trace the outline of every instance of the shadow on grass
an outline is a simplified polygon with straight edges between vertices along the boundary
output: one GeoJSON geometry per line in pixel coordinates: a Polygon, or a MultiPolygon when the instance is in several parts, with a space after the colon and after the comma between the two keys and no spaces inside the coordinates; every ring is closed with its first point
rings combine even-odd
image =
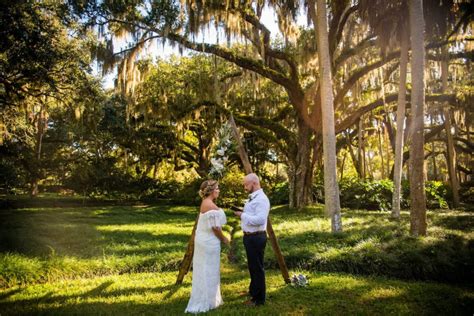
{"type": "Polygon", "coordinates": [[[446,216],[439,216],[432,219],[432,223],[437,226],[438,226],[453,230],[459,230],[474,231],[474,216],[469,214],[453,214],[446,216]]]}
{"type": "MultiPolygon", "coordinates": [[[[183,298],[179,298],[175,300],[171,300],[172,296],[179,290],[180,286],[176,285],[169,285],[154,287],[136,287],[114,290],[107,290],[114,282],[110,281],[106,281],[91,290],[84,293],[72,295],[54,295],[53,291],[48,292],[42,296],[28,299],[24,299],[8,302],[3,301],[6,297],[0,298],[0,308],[2,315],[31,314],[46,314],[53,315],[62,314],[66,315],[75,314],[116,314],[121,315],[143,313],[141,312],[153,313],[154,311],[167,310],[167,306],[171,306],[176,310],[184,311],[184,308],[179,303],[184,306],[185,302],[183,298]],[[164,299],[168,301],[158,300],[154,303],[141,304],[133,303],[132,298],[123,302],[113,302],[113,300],[122,297],[150,294],[164,294],[164,299]],[[87,302],[88,299],[95,300],[104,300],[104,302],[87,302]]],[[[17,289],[14,293],[9,293],[8,297],[22,291],[17,289]]]]}
{"type": "Polygon", "coordinates": [[[398,281],[356,278],[348,276],[346,280],[334,280],[330,277],[323,277],[312,281],[311,286],[314,291],[287,287],[274,294],[274,298],[285,297],[290,301],[295,301],[294,308],[300,304],[302,311],[306,309],[305,314],[332,314],[336,315],[353,314],[407,314],[414,315],[419,314],[423,315],[444,314],[463,314],[470,311],[472,307],[472,300],[467,300],[460,289],[453,289],[441,286],[434,286],[427,284],[404,284],[398,281]],[[305,304],[305,300],[310,301],[312,304],[305,304]]]}
{"type": "MultiPolygon", "coordinates": [[[[222,275],[222,288],[225,304],[209,314],[222,315],[342,315],[346,314],[369,315],[401,314],[410,315],[420,314],[425,315],[441,314],[470,315],[473,307],[473,296],[461,288],[438,284],[395,281],[381,278],[365,278],[348,275],[314,274],[310,276],[310,285],[302,289],[284,285],[280,275],[276,272],[267,273],[267,304],[262,307],[251,309],[242,306],[243,299],[237,294],[246,288],[249,282],[247,273],[233,269],[222,275]]],[[[183,314],[190,292],[189,283],[184,283],[185,291],[175,295],[182,287],[174,284],[158,286],[138,286],[121,289],[110,289],[112,281],[106,281],[93,289],[82,294],[64,295],[55,295],[50,291],[44,295],[36,298],[4,302],[0,301],[1,315],[26,314],[66,315],[73,314],[87,315],[92,314],[116,314],[120,315],[139,314],[170,315],[183,314]],[[146,303],[140,297],[147,297],[146,303]]]]}
{"type": "MultiPolygon", "coordinates": [[[[0,252],[14,252],[30,256],[48,256],[52,254],[67,255],[83,258],[91,258],[104,255],[104,250],[114,243],[121,243],[132,246],[144,242],[151,242],[155,244],[172,243],[170,247],[159,247],[154,250],[172,251],[181,249],[180,242],[185,247],[191,231],[195,216],[189,209],[182,208],[175,211],[171,209],[162,210],[158,208],[131,208],[111,207],[107,208],[56,209],[20,210],[0,211],[0,252]],[[189,233],[178,234],[157,231],[152,233],[140,231],[139,226],[151,224],[168,225],[172,228],[189,226],[189,233]],[[99,231],[100,227],[110,225],[134,225],[138,227],[136,231],[131,230],[99,231]]],[[[154,249],[142,249],[138,247],[135,251],[126,249],[122,254],[141,254],[154,249]]]]}
{"type": "Polygon", "coordinates": [[[18,288],[16,289],[8,290],[6,291],[2,294],[0,294],[0,303],[3,300],[7,299],[9,297],[18,293],[22,291],[22,289],[18,288]]]}
{"type": "MultiPolygon", "coordinates": [[[[366,275],[381,275],[404,279],[427,280],[461,283],[474,283],[474,243],[458,235],[448,235],[444,238],[440,238],[428,241],[406,235],[394,237],[395,230],[387,231],[376,225],[371,225],[366,228],[356,229],[338,234],[333,234],[328,232],[308,231],[281,236],[279,241],[287,266],[291,269],[302,269],[315,271],[336,272],[342,272],[366,275]]],[[[278,264],[272,251],[269,248],[266,252],[266,265],[277,270],[278,264]]]]}

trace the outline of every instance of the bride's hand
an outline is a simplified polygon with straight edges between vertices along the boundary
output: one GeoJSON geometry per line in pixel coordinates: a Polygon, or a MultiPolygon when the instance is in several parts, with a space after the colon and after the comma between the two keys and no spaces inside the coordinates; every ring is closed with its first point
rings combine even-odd
{"type": "Polygon", "coordinates": [[[230,245],[230,243],[229,239],[225,237],[223,241],[222,242],[226,245],[230,245]]]}

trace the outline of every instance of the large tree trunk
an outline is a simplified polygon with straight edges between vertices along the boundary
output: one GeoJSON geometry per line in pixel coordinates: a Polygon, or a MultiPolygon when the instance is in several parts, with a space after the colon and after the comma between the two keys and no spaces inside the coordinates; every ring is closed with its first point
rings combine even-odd
{"type": "MultiPolygon", "coordinates": [[[[436,142],[433,140],[431,143],[431,149],[433,153],[432,157],[433,175],[433,180],[438,180],[438,169],[436,160],[436,156],[437,156],[435,152],[436,150],[436,142]]],[[[434,120],[432,115],[430,118],[431,127],[435,125],[434,120]]]]}
{"type": "Polygon", "coordinates": [[[298,141],[297,150],[293,153],[293,157],[289,162],[289,168],[288,172],[289,180],[289,206],[295,208],[299,209],[306,206],[311,202],[312,192],[312,177],[311,150],[312,149],[310,139],[312,131],[305,123],[302,119],[298,119],[298,124],[299,128],[298,133],[298,141]]]}
{"type": "MultiPolygon", "coordinates": [[[[456,169],[456,154],[453,137],[451,130],[452,129],[451,120],[451,112],[447,103],[444,108],[444,121],[447,143],[446,141],[447,149],[447,159],[448,171],[450,179],[450,183],[453,194],[453,207],[455,208],[459,207],[460,203],[459,192],[459,184],[456,169]]],[[[445,45],[442,50],[444,59],[441,63],[442,73],[442,93],[445,93],[447,91],[448,69],[448,62],[447,58],[448,51],[445,45]]]]}
{"type": "Polygon", "coordinates": [[[363,124],[363,120],[362,117],[360,117],[358,125],[359,125],[358,132],[358,161],[359,165],[358,170],[361,170],[360,171],[359,175],[361,179],[365,179],[366,177],[366,162],[364,148],[363,124]]]}
{"type": "Polygon", "coordinates": [[[317,0],[317,20],[318,58],[321,76],[320,81],[323,136],[324,170],[325,202],[326,211],[330,214],[332,231],[337,232],[342,231],[342,225],[340,209],[339,191],[336,172],[336,141],[335,130],[334,107],[334,101],[332,85],[331,62],[329,51],[328,34],[327,28],[328,26],[325,0],[317,0]]]}
{"type": "Polygon", "coordinates": [[[379,152],[381,160],[381,178],[384,179],[386,178],[385,173],[386,169],[385,168],[385,164],[384,157],[382,135],[384,131],[383,132],[383,128],[382,121],[380,120],[378,121],[377,122],[377,130],[378,140],[379,152]]]}
{"type": "Polygon", "coordinates": [[[410,195],[411,199],[410,228],[411,235],[416,236],[425,236],[427,228],[426,219],[426,201],[425,190],[424,167],[424,104],[425,98],[424,91],[425,87],[424,72],[425,57],[424,38],[424,20],[422,0],[409,0],[411,34],[412,60],[411,66],[412,80],[413,87],[411,97],[412,115],[412,136],[410,150],[411,155],[410,160],[410,195]]]}
{"type": "Polygon", "coordinates": [[[394,175],[393,179],[394,185],[394,189],[392,201],[392,217],[398,219],[400,215],[401,185],[403,162],[403,151],[405,114],[406,96],[406,82],[408,58],[408,36],[407,31],[404,31],[402,35],[401,45],[400,68],[399,90],[397,111],[396,128],[397,126],[395,146],[394,169],[394,175]]]}
{"type": "Polygon", "coordinates": [[[359,177],[360,178],[362,178],[362,173],[360,169],[360,165],[357,157],[356,156],[352,147],[351,139],[350,138],[350,134],[347,133],[345,136],[347,145],[354,167],[356,170],[359,177]]]}
{"type": "Polygon", "coordinates": [[[39,194],[39,185],[38,183],[40,179],[40,173],[41,173],[40,169],[43,140],[47,125],[47,121],[46,114],[42,103],[40,110],[36,116],[36,121],[35,119],[36,127],[36,133],[35,156],[35,162],[33,168],[34,169],[31,175],[30,188],[30,196],[35,197],[39,194]]]}

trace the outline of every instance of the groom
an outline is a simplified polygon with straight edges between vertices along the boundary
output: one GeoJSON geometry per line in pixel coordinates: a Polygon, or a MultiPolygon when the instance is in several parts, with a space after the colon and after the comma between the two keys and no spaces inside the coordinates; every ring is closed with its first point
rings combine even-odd
{"type": "Polygon", "coordinates": [[[249,294],[251,299],[244,304],[252,306],[265,304],[266,294],[265,275],[264,266],[264,254],[267,238],[266,234],[267,220],[270,208],[270,204],[269,200],[261,188],[258,176],[254,173],[250,173],[244,177],[243,184],[246,191],[250,193],[248,202],[244,206],[243,212],[238,211],[234,212],[236,216],[240,217],[241,221],[241,227],[244,234],[243,241],[246,251],[249,272],[251,280],[249,288],[249,294]]]}

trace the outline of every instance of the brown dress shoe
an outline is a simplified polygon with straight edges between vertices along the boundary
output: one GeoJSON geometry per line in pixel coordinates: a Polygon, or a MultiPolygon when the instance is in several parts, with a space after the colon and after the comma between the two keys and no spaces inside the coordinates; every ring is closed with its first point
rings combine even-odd
{"type": "Polygon", "coordinates": [[[248,307],[254,307],[256,306],[255,302],[251,300],[246,300],[248,301],[243,302],[244,305],[248,307]]]}
{"type": "Polygon", "coordinates": [[[243,292],[239,292],[238,295],[240,297],[250,297],[250,296],[249,292],[245,291],[241,291],[243,292]]]}

